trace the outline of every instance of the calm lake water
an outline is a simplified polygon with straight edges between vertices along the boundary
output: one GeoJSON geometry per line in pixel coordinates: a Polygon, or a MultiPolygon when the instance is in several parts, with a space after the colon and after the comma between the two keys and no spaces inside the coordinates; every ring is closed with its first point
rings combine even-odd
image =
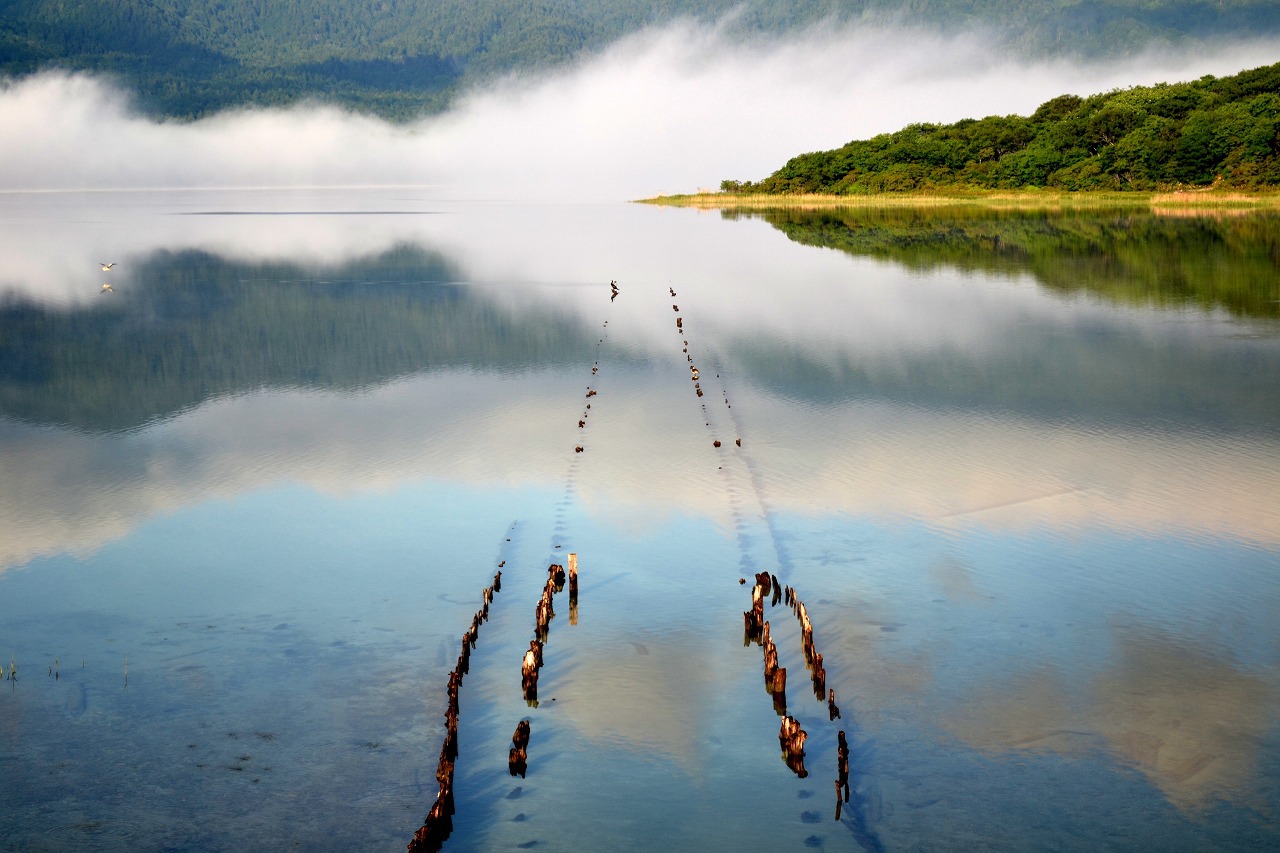
{"type": "Polygon", "coordinates": [[[0,664],[0,850],[403,850],[435,799],[449,671],[495,571],[503,575],[461,689],[455,825],[446,850],[1277,850],[1280,832],[1280,218],[876,210],[730,215],[620,204],[584,207],[471,204],[424,188],[382,191],[0,194],[0,664]],[[814,697],[791,608],[764,606],[787,678],[786,709],[808,731],[803,779],[782,761],[760,645],[743,643],[755,572],[772,572],[805,602],[841,717],[814,697]],[[558,595],[535,708],[520,693],[520,667],[549,563],[580,559],[579,607],[558,595]],[[526,778],[507,772],[509,742],[520,719],[532,724],[526,778]],[[836,820],[837,732],[850,741],[851,797],[836,820]]]}

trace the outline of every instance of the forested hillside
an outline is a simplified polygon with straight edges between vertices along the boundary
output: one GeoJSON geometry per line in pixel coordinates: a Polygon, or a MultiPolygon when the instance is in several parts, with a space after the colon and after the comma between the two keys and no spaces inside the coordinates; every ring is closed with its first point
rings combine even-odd
{"type": "Polygon", "coordinates": [[[1267,0],[922,0],[906,4],[889,0],[547,0],[535,4],[513,0],[113,0],[0,0],[0,74],[20,76],[50,67],[112,74],[138,94],[140,106],[154,114],[193,117],[230,106],[287,103],[314,97],[401,118],[444,106],[463,84],[505,71],[548,68],[605,47],[623,35],[682,17],[712,22],[732,12],[730,28],[740,37],[769,36],[817,24],[853,20],[927,27],[950,33],[973,26],[995,34],[1006,50],[1094,55],[1123,53],[1143,44],[1280,32],[1280,4],[1267,0]]]}
{"type": "Polygon", "coordinates": [[[1141,87],[1089,96],[1063,95],[1044,103],[1030,116],[993,116],[947,124],[914,124],[899,131],[849,143],[839,149],[800,155],[760,182],[725,180],[720,187],[725,191],[773,194],[858,194],[973,189],[1049,188],[1065,190],[1148,190],[1212,184],[1249,190],[1280,186],[1280,67],[1279,63],[1225,78],[1206,77],[1192,82],[1141,87]]]}

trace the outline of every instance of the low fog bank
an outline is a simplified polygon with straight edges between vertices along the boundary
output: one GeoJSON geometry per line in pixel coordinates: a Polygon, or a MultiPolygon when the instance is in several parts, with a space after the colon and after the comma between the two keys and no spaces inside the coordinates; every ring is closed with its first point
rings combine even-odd
{"type": "Polygon", "coordinates": [[[684,23],[631,36],[570,69],[534,79],[511,78],[465,95],[449,113],[398,126],[317,104],[282,110],[239,110],[190,123],[146,120],[131,108],[128,96],[104,79],[48,72],[0,86],[0,190],[268,186],[436,185],[456,197],[576,200],[618,200],[718,186],[721,179],[762,179],[797,153],[828,148],[921,121],[945,122],[993,114],[1028,113],[1045,100],[1065,92],[1085,94],[1136,85],[1230,74],[1276,61],[1280,39],[1155,49],[1122,61],[1084,65],[1061,59],[1028,64],[994,48],[995,40],[974,33],[950,38],[908,30],[855,27],[815,31],[770,43],[737,44],[720,28],[684,23]]]}

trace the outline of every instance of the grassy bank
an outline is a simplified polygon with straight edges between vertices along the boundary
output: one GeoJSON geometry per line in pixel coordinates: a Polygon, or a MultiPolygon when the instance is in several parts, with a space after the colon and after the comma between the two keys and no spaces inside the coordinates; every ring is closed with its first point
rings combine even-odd
{"type": "Polygon", "coordinates": [[[917,195],[892,193],[857,195],[796,194],[792,195],[724,193],[720,192],[661,196],[640,200],[636,203],[704,209],[779,209],[883,208],[890,207],[927,208],[981,207],[1017,209],[1109,209],[1136,208],[1175,211],[1239,211],[1280,209],[1280,192],[1251,193],[1205,190],[1177,192],[1079,192],[1027,190],[1018,192],[1000,191],[917,195]]]}

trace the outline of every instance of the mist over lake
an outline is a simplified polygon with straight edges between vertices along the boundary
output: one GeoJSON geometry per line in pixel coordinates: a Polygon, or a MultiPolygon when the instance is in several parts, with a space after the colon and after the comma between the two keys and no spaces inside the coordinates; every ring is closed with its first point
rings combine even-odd
{"type": "Polygon", "coordinates": [[[0,88],[0,189],[80,189],[265,186],[436,185],[458,198],[619,201],[718,186],[723,179],[761,179],[797,153],[833,147],[917,122],[948,122],[994,114],[1031,114],[1040,103],[1068,91],[1083,95],[1123,87],[1229,74],[1275,61],[1277,37],[1263,34],[1253,41],[1199,41],[1183,46],[1137,47],[1123,58],[1088,62],[1055,55],[1032,61],[1003,49],[994,38],[979,31],[939,34],[906,28],[834,26],[768,39],[741,40],[713,27],[679,24],[639,32],[564,68],[507,77],[468,91],[447,112],[398,125],[314,103],[283,109],[231,109],[191,123],[142,117],[111,79],[51,72],[14,80],[0,88]]]}

